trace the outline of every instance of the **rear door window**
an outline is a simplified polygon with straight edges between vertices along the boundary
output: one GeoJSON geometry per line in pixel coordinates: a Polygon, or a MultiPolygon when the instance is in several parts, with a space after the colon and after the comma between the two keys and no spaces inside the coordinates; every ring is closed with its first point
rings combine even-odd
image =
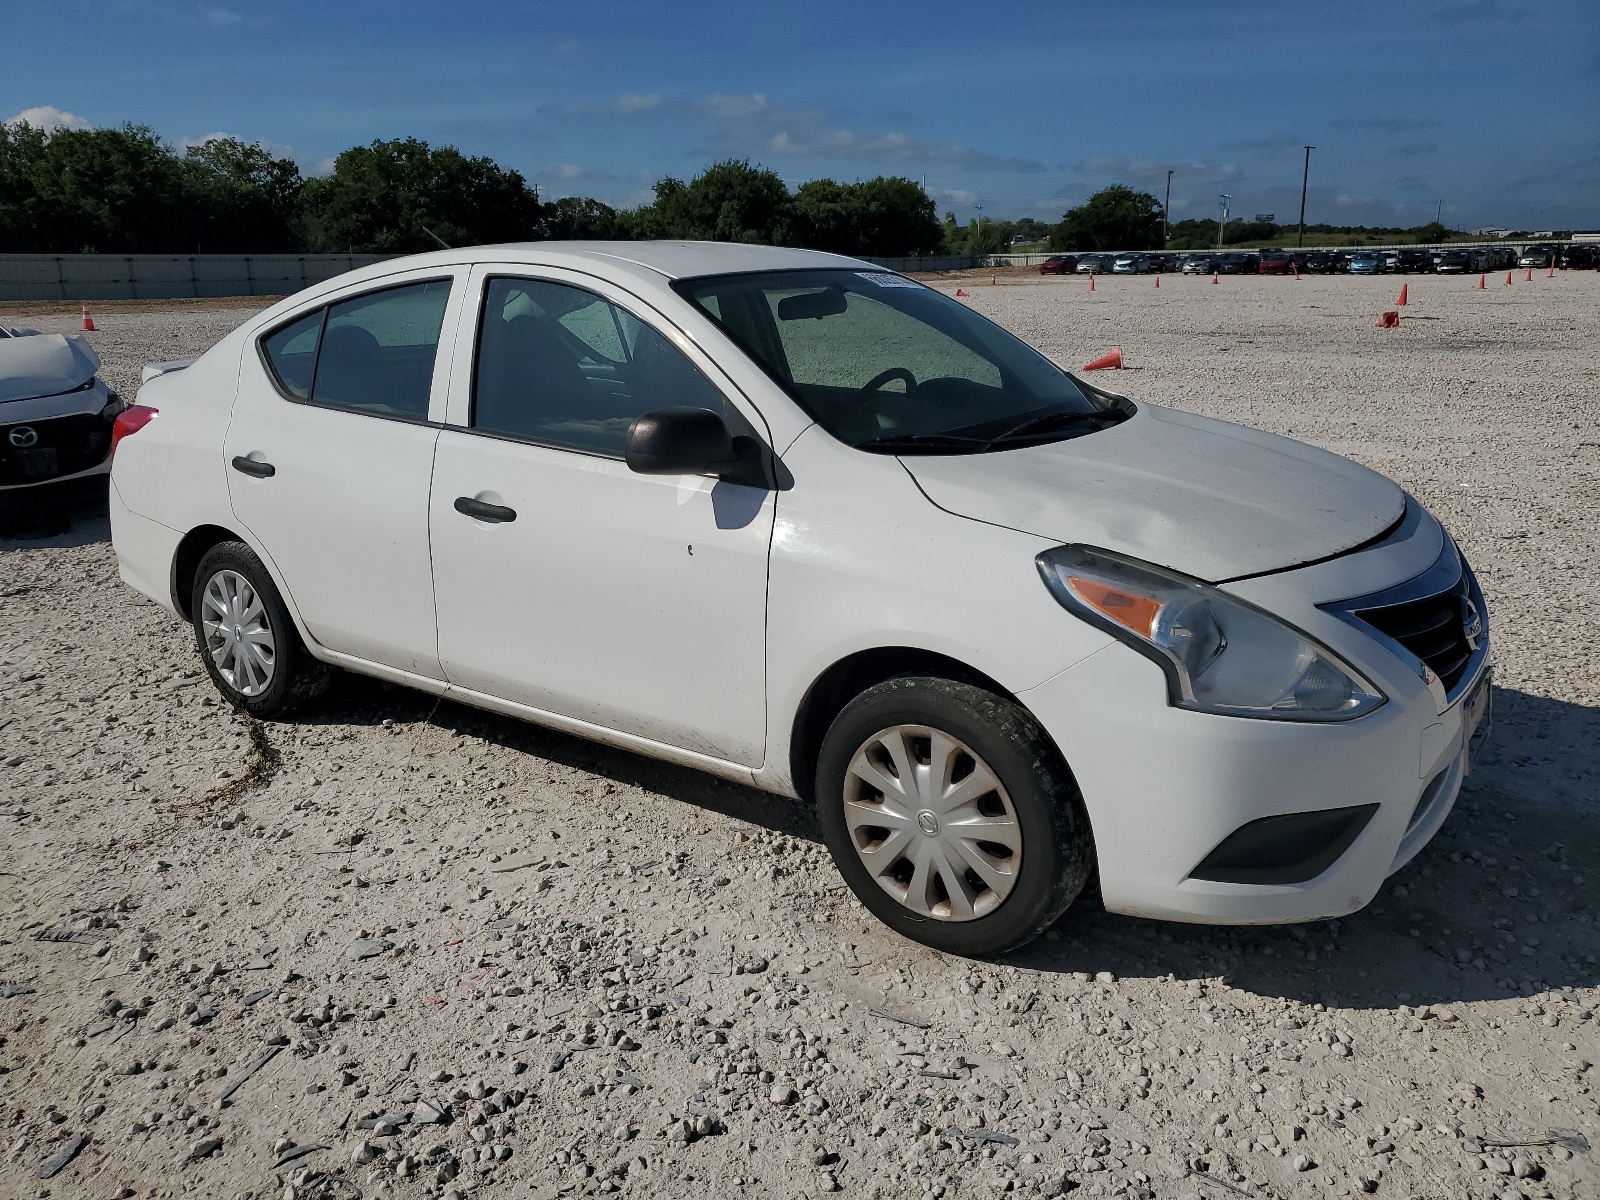
{"type": "Polygon", "coordinates": [[[409,420],[426,420],[439,339],[451,282],[447,279],[394,287],[348,299],[304,315],[270,333],[261,341],[265,356],[280,387],[291,397],[324,405],[409,420]]]}
{"type": "Polygon", "coordinates": [[[319,349],[311,399],[316,403],[417,420],[426,420],[437,348],[451,283],[446,279],[388,289],[330,305],[319,349]]]}

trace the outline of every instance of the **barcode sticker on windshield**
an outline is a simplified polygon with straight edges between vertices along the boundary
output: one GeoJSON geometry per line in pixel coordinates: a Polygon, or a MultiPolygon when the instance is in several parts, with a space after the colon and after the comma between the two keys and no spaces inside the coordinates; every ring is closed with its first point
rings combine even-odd
{"type": "Polygon", "coordinates": [[[877,286],[889,288],[897,287],[914,288],[922,286],[916,282],[899,275],[890,273],[863,273],[857,273],[858,277],[877,286]]]}

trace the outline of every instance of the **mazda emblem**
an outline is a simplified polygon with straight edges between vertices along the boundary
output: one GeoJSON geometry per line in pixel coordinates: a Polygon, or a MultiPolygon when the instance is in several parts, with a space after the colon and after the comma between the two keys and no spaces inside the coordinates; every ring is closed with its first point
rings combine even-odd
{"type": "Polygon", "coordinates": [[[16,448],[27,448],[35,446],[40,438],[35,428],[27,426],[17,426],[9,431],[8,440],[16,448]]]}

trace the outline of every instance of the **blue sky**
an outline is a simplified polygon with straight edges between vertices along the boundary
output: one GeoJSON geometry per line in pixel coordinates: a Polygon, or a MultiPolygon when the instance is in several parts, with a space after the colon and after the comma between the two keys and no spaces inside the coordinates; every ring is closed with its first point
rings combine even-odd
{"type": "Polygon", "coordinates": [[[1313,143],[1308,222],[1420,224],[1439,206],[1456,226],[1600,227],[1600,9],[1592,0],[1441,0],[1418,3],[945,3],[941,0],[738,2],[419,3],[414,0],[61,0],[10,10],[0,51],[0,119],[33,109],[37,120],[149,124],[175,144],[220,132],[265,142],[316,172],[346,146],[407,135],[489,156],[535,180],[544,195],[589,194],[615,204],[641,203],[661,175],[690,176],[718,157],[752,157],[794,183],[813,177],[924,176],[942,211],[1052,220],[1101,185],[1119,180],[1160,194],[1172,167],[1172,218],[1216,215],[1219,193],[1231,193],[1233,214],[1297,217],[1303,143],[1313,143]]]}

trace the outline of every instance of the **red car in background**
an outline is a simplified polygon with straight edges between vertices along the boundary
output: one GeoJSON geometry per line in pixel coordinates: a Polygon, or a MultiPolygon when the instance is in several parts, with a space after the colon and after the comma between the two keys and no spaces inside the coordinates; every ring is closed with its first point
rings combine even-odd
{"type": "Polygon", "coordinates": [[[1279,249],[1264,249],[1259,252],[1260,260],[1257,270],[1259,274],[1291,274],[1294,270],[1294,256],[1290,251],[1279,249]]]}
{"type": "Polygon", "coordinates": [[[1053,274],[1072,274],[1076,272],[1077,260],[1075,256],[1069,255],[1050,255],[1039,267],[1040,275],[1053,274]]]}

